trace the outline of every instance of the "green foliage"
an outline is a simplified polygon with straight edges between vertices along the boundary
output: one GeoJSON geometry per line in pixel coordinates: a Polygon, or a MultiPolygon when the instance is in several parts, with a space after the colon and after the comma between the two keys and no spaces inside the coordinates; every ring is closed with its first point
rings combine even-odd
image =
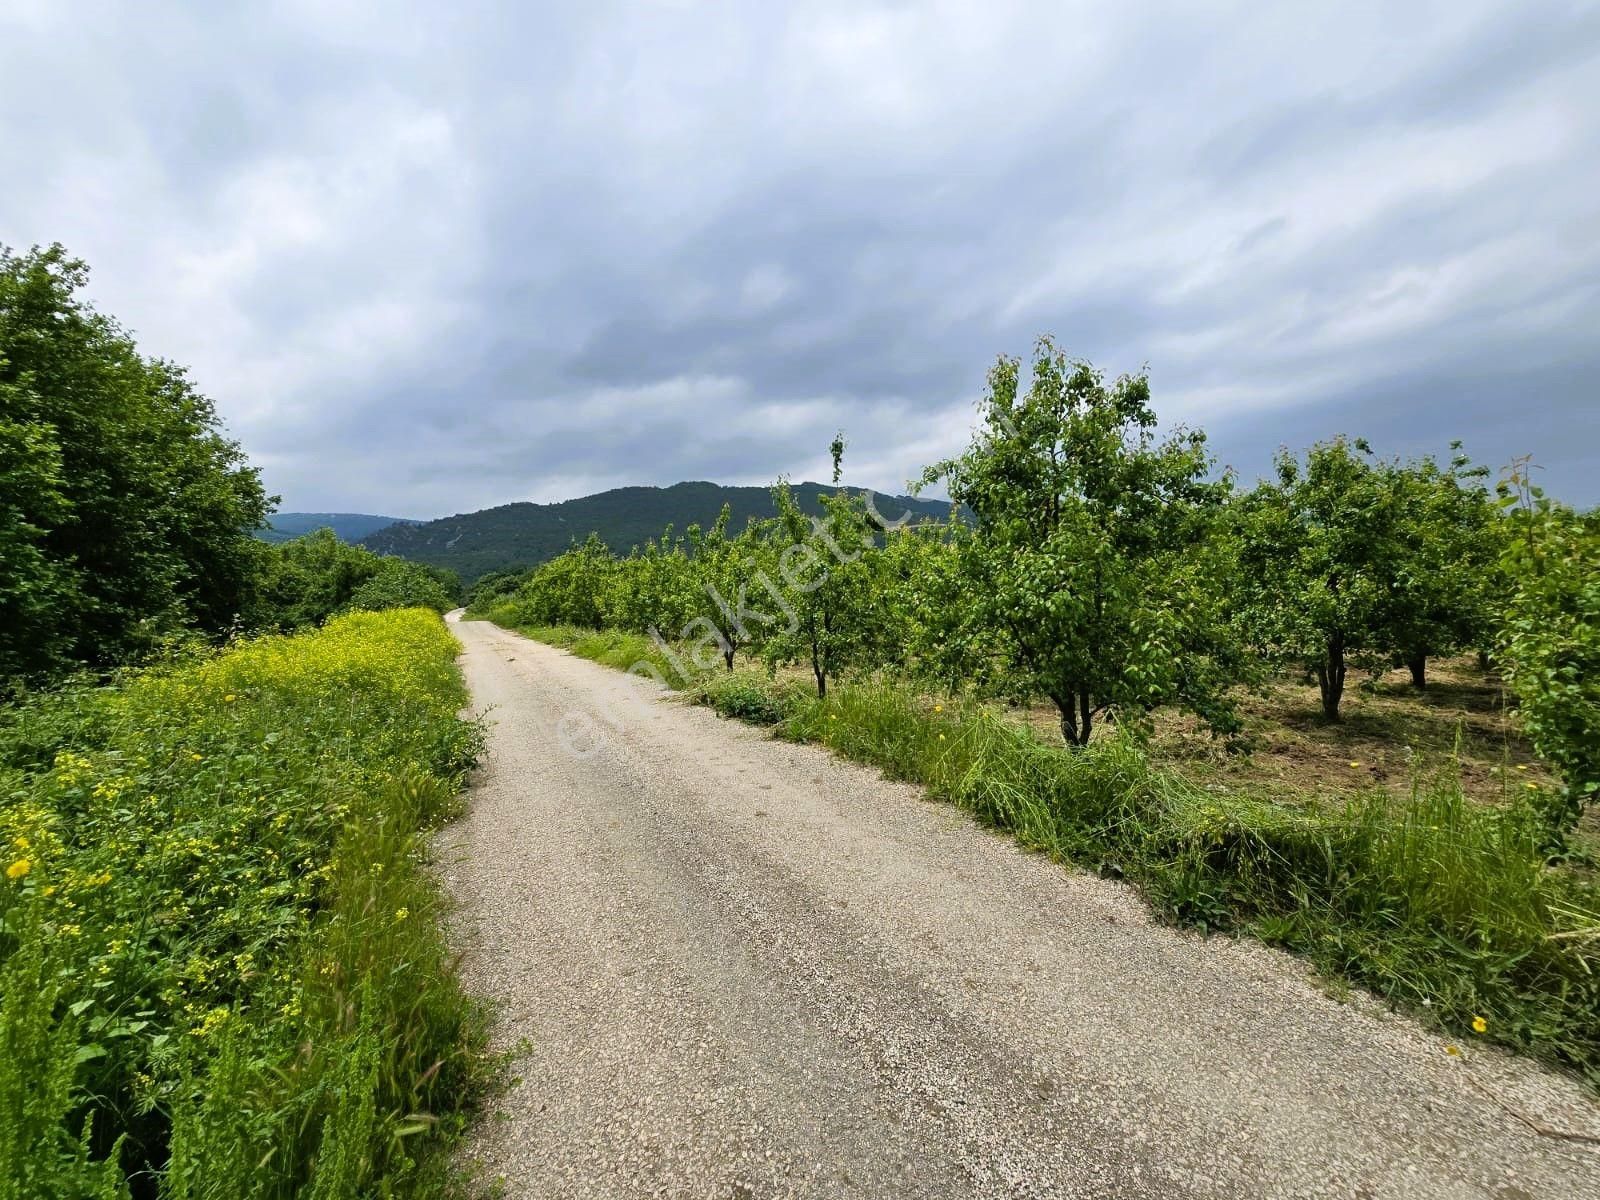
{"type": "Polygon", "coordinates": [[[738,615],[746,607],[751,590],[758,587],[757,574],[764,562],[761,549],[762,525],[752,521],[738,537],[729,535],[732,507],[724,505],[711,529],[703,535],[698,526],[691,526],[689,532],[694,578],[698,586],[696,602],[702,609],[690,622],[699,622],[698,634],[714,641],[727,669],[732,672],[738,651],[757,636],[738,615]]]}
{"type": "Polygon", "coordinates": [[[1426,658],[1467,648],[1485,648],[1491,639],[1501,527],[1483,479],[1486,472],[1459,454],[1443,469],[1430,457],[1407,463],[1378,461],[1364,441],[1339,438],[1310,448],[1304,466],[1285,451],[1278,456],[1278,480],[1261,485],[1236,505],[1244,595],[1240,606],[1245,624],[1269,653],[1303,662],[1317,677],[1325,717],[1337,721],[1351,661],[1377,673],[1396,663],[1408,664],[1417,687],[1424,687],[1426,658]]]}
{"type": "Polygon", "coordinates": [[[64,1180],[54,1190],[9,1170],[0,1175],[0,1197],[122,1194],[124,1177],[169,1198],[434,1195],[449,1171],[445,1149],[478,1078],[479,1017],[458,989],[439,923],[442,900],[424,865],[426,829],[451,814],[456,790],[477,746],[477,730],[454,716],[464,698],[453,660],[458,648],[434,613],[413,610],[339,617],[317,632],[249,641],[210,659],[136,674],[121,686],[35,698],[0,729],[0,970],[8,981],[0,1009],[0,1045],[16,1048],[0,1062],[0,1164],[27,1162],[64,1180]],[[5,1072],[26,1072],[30,1084],[13,1089],[5,1072]]]}
{"type": "MultiPolygon", "coordinates": [[[[817,522],[801,511],[785,481],[773,488],[777,516],[765,545],[762,571],[771,583],[783,617],[754,629],[762,658],[772,667],[802,662],[810,668],[819,697],[825,695],[830,681],[873,660],[878,641],[886,635],[887,612],[876,575],[882,557],[875,549],[871,519],[862,498],[843,489],[823,498],[825,516],[817,522]]],[[[842,439],[836,439],[832,448],[837,480],[843,448],[842,439]]]]}
{"type": "Polygon", "coordinates": [[[1600,513],[1578,514],[1551,501],[1530,479],[1525,461],[1512,474],[1505,501],[1511,512],[1503,569],[1513,588],[1501,629],[1500,647],[1508,680],[1518,697],[1518,716],[1537,752],[1558,770],[1565,786],[1561,795],[1545,798],[1545,828],[1552,849],[1560,850],[1585,809],[1600,795],[1600,513]]]}
{"type": "Polygon", "coordinates": [[[516,601],[519,622],[538,625],[564,625],[597,629],[607,624],[608,603],[616,573],[616,561],[595,534],[590,534],[587,540],[530,574],[518,590],[516,601]]]}
{"type": "Polygon", "coordinates": [[[1417,688],[1426,687],[1426,659],[1468,649],[1486,649],[1492,641],[1494,614],[1502,581],[1498,568],[1503,530],[1497,508],[1484,482],[1488,470],[1473,466],[1456,443],[1454,459],[1442,468],[1430,457],[1392,468],[1400,495],[1397,562],[1380,622],[1383,642],[1395,662],[1407,665],[1417,688]]]}
{"type": "Polygon", "coordinates": [[[391,608],[426,607],[442,613],[456,606],[461,584],[450,572],[400,559],[381,557],[362,547],[344,542],[330,529],[321,529],[291,541],[257,547],[257,585],[245,619],[251,627],[286,631],[322,622],[334,614],[352,610],[378,611],[391,608]]]}
{"type": "Polygon", "coordinates": [[[44,906],[38,899],[10,908],[6,930],[15,947],[0,968],[0,1198],[7,1200],[65,1200],[127,1197],[128,1190],[118,1163],[120,1141],[104,1159],[91,1159],[93,1115],[81,1113],[81,1096],[77,1084],[85,1059],[81,1023],[62,1001],[63,985],[53,974],[46,943],[51,933],[42,914],[44,906]],[[56,1014],[65,1008],[67,1016],[58,1020],[56,1014]]]}
{"type": "Polygon", "coordinates": [[[1301,660],[1316,674],[1325,717],[1337,721],[1351,653],[1374,665],[1387,655],[1390,590],[1402,571],[1404,500],[1397,473],[1374,460],[1367,443],[1339,438],[1310,448],[1304,467],[1285,450],[1277,456],[1278,480],[1263,483],[1239,502],[1241,564],[1248,593],[1244,617],[1258,640],[1273,654],[1301,660]]]}
{"type": "Polygon", "coordinates": [[[1097,715],[1112,709],[1124,723],[1163,703],[1185,704],[1227,731],[1237,723],[1223,690],[1234,680],[1224,665],[1234,660],[1213,583],[1221,575],[1211,557],[1212,539],[1229,484],[1208,482],[1203,434],[1185,432],[1157,442],[1146,377],[1123,377],[1111,386],[1087,363],[1071,361],[1046,338],[1038,343],[1029,388],[1020,391],[1020,360],[1003,357],[990,372],[979,434],[965,455],[929,468],[923,483],[947,480],[951,497],[976,513],[977,527],[956,542],[958,566],[932,608],[942,673],[951,681],[975,680],[995,691],[1048,697],[1058,709],[1063,737],[1071,744],[1087,744],[1097,715]]]}
{"type": "Polygon", "coordinates": [[[229,628],[245,605],[256,565],[254,531],[270,509],[256,472],[221,431],[213,408],[175,365],[141,356],[132,340],[113,320],[96,312],[80,298],[88,269],[55,246],[18,255],[0,246],[0,640],[0,683],[18,677],[53,677],[81,664],[100,668],[145,654],[167,635],[186,626],[217,634],[229,628]]]}
{"type": "Polygon", "coordinates": [[[460,584],[448,572],[421,564],[391,558],[382,560],[376,573],[352,590],[348,603],[350,610],[377,611],[399,608],[425,607],[441,614],[456,607],[460,584]]]}

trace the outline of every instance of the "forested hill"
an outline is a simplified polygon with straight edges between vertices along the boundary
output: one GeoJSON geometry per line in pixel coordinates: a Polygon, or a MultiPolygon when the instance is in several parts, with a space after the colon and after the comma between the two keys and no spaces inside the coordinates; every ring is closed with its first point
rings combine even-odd
{"type": "MultiPolygon", "coordinates": [[[[362,537],[361,543],[375,551],[455,570],[468,582],[490,571],[535,565],[557,555],[593,532],[620,554],[660,534],[669,523],[681,532],[692,522],[709,528],[725,503],[732,508],[732,530],[742,530],[750,517],[769,518],[776,514],[768,487],[725,486],[710,482],[683,482],[665,488],[641,486],[625,487],[554,504],[514,503],[415,525],[395,525],[362,537]]],[[[948,502],[880,494],[877,504],[882,517],[893,520],[909,509],[920,518],[944,519],[949,513],[948,502]]],[[[821,514],[820,497],[833,489],[807,481],[792,488],[804,509],[821,514]]]]}
{"type": "Polygon", "coordinates": [[[340,513],[296,513],[275,513],[268,518],[268,526],[256,533],[262,540],[275,543],[293,539],[320,528],[330,528],[344,541],[353,542],[394,524],[409,524],[414,523],[401,518],[368,514],[340,513]]]}

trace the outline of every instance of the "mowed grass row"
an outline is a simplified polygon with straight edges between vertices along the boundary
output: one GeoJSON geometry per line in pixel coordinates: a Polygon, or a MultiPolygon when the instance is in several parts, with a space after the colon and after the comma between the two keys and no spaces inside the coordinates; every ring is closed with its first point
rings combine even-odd
{"type": "Polygon", "coordinates": [[[1424,1021],[1469,1039],[1496,1042],[1576,1070],[1600,1090],[1600,889],[1583,872],[1547,865],[1539,851],[1539,826],[1533,813],[1517,804],[1498,809],[1470,802],[1449,769],[1417,779],[1399,796],[1378,788],[1326,805],[1286,805],[1218,786],[1206,787],[1154,766],[1130,738],[1106,738],[1076,752],[1049,743],[986,706],[931,698],[893,679],[839,685],[821,702],[807,684],[751,671],[700,670],[681,653],[631,633],[524,627],[521,632],[614,667],[655,673],[726,715],[774,726],[779,736],[818,743],[912,783],[1059,859],[1133,882],[1165,917],[1187,926],[1252,935],[1304,955],[1330,980],[1357,983],[1424,1021]]]}
{"type": "Polygon", "coordinates": [[[0,1197],[325,1198],[434,1195],[448,1187],[447,1146],[482,1070],[480,1015],[458,988],[439,923],[441,897],[424,867],[423,831],[449,816],[480,732],[456,717],[465,695],[454,662],[458,647],[435,612],[416,609],[340,617],[319,631],[247,642],[204,661],[144,672],[113,688],[71,690],[25,703],[0,724],[0,1193],[0,1197]]]}

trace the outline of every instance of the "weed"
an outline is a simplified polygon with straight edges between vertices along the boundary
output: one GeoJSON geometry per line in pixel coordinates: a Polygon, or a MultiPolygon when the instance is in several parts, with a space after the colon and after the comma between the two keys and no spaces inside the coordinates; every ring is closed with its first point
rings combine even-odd
{"type": "Polygon", "coordinates": [[[411,610],[340,617],[318,632],[250,641],[213,658],[131,675],[121,686],[32,699],[0,736],[0,844],[23,869],[0,881],[0,956],[7,979],[0,1039],[28,1050],[0,1064],[0,1197],[94,1195],[255,1198],[435,1195],[448,1184],[447,1148],[480,1079],[481,1015],[459,989],[437,919],[442,900],[425,866],[424,829],[448,816],[480,733],[454,715],[464,699],[452,639],[434,613],[411,610]],[[35,974],[50,986],[10,986],[35,974]]]}

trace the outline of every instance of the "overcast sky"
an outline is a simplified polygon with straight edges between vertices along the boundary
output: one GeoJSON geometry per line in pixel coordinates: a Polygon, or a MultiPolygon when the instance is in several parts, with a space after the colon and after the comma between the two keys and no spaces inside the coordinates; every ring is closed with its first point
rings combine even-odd
{"type": "Polygon", "coordinates": [[[144,350],[186,363],[289,510],[346,510],[428,517],[519,499],[556,500],[626,483],[825,477],[829,436],[848,433],[847,477],[890,490],[966,441],[988,363],[1046,333],[1113,373],[1148,365],[1161,418],[1205,427],[1221,460],[1253,479],[1280,445],[1359,433],[1385,453],[1443,452],[1454,436],[1491,467],[1531,452],[1556,492],[1580,504],[1600,499],[1600,5],[1547,2],[1120,3],[467,3],[93,4],[67,0],[0,0],[0,243],[60,242],[92,264],[94,301],[132,327],[144,350]]]}

